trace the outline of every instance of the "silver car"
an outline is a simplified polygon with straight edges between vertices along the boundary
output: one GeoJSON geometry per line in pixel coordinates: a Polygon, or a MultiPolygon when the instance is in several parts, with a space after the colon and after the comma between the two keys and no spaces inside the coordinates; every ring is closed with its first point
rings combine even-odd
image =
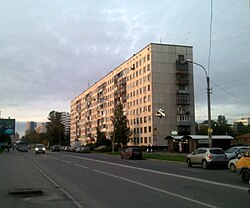
{"type": "Polygon", "coordinates": [[[198,148],[186,157],[186,161],[188,165],[188,167],[191,167],[193,165],[200,165],[205,169],[209,166],[216,165],[226,168],[228,163],[228,159],[224,151],[220,148],[198,148]]]}
{"type": "Polygon", "coordinates": [[[229,160],[237,158],[238,155],[241,155],[245,152],[250,149],[250,147],[248,146],[236,146],[232,147],[226,150],[225,152],[229,160]]]}

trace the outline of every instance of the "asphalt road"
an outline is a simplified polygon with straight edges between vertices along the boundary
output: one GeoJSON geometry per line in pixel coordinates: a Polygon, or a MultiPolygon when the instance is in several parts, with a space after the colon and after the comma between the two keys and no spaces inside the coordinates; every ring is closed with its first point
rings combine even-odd
{"type": "MultiPolygon", "coordinates": [[[[55,203],[53,207],[60,207],[76,207],[80,208],[97,207],[103,208],[122,207],[141,207],[145,208],[160,207],[186,208],[205,207],[219,207],[234,208],[238,206],[242,208],[250,206],[250,196],[247,192],[248,188],[248,184],[243,183],[240,177],[228,170],[218,169],[209,169],[205,170],[199,167],[190,168],[184,163],[149,160],[123,160],[116,156],[112,156],[104,154],[97,154],[93,153],[89,154],[63,152],[55,153],[48,150],[45,155],[36,155],[32,152],[26,153],[16,153],[15,156],[17,164],[14,164],[12,159],[12,165],[17,165],[19,173],[24,166],[29,176],[29,180],[42,181],[35,187],[44,190],[48,199],[51,194],[56,197],[42,202],[51,208],[50,203],[55,203]]],[[[6,155],[0,155],[0,163],[3,158],[8,161],[11,156],[5,156],[9,153],[3,153],[6,155]]],[[[36,197],[30,197],[29,203],[37,203],[36,197]]],[[[12,181],[17,175],[12,175],[12,181]]],[[[22,203],[20,207],[27,207],[22,203]]]]}

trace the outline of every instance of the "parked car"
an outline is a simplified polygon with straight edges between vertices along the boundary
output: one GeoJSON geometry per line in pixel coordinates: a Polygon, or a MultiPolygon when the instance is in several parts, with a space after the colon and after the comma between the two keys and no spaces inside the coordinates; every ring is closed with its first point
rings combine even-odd
{"type": "Polygon", "coordinates": [[[238,161],[236,165],[236,171],[237,175],[240,175],[241,176],[243,181],[245,182],[249,182],[250,178],[250,150],[249,150],[243,154],[243,155],[238,161]]]}
{"type": "Polygon", "coordinates": [[[226,150],[225,152],[229,160],[237,158],[237,155],[242,154],[248,150],[250,149],[250,147],[248,146],[236,146],[232,147],[226,150]]]}
{"type": "Polygon", "coordinates": [[[142,149],[138,147],[129,147],[125,149],[126,150],[121,151],[121,158],[124,159],[142,159],[142,149]]]}
{"type": "Polygon", "coordinates": [[[70,146],[70,151],[75,152],[76,152],[76,149],[81,147],[81,143],[79,142],[72,142],[70,146]]]}
{"type": "Polygon", "coordinates": [[[83,146],[80,148],[80,152],[83,153],[90,153],[90,148],[87,146],[83,146]]]}
{"type": "Polygon", "coordinates": [[[35,147],[35,154],[39,154],[40,153],[45,154],[46,149],[44,145],[42,144],[36,144],[35,147]]]}
{"type": "Polygon", "coordinates": [[[54,145],[52,148],[53,153],[55,151],[60,152],[60,145],[54,145]]]}
{"type": "Polygon", "coordinates": [[[217,165],[222,167],[226,167],[228,163],[228,159],[224,151],[220,148],[198,148],[190,154],[187,155],[186,160],[188,167],[191,167],[193,165],[200,165],[205,169],[209,167],[207,166],[217,165]]]}
{"type": "Polygon", "coordinates": [[[232,172],[236,172],[236,164],[238,160],[238,158],[234,158],[236,159],[232,159],[228,162],[228,166],[227,166],[230,170],[232,172]]]}
{"type": "Polygon", "coordinates": [[[66,151],[70,151],[70,147],[69,146],[65,146],[63,150],[66,151]]]}

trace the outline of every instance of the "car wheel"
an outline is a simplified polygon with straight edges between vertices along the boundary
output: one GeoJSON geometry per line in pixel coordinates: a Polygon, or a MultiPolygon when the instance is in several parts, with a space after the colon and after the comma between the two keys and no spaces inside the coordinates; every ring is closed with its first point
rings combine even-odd
{"type": "Polygon", "coordinates": [[[231,164],[230,165],[230,170],[231,172],[235,172],[236,171],[236,167],[233,163],[231,164]]]}
{"type": "Polygon", "coordinates": [[[242,175],[242,180],[245,182],[249,182],[250,172],[247,170],[243,170],[242,175]]]}
{"type": "Polygon", "coordinates": [[[192,164],[190,159],[187,159],[187,163],[188,167],[192,167],[192,164]]]}
{"type": "Polygon", "coordinates": [[[207,162],[208,161],[204,160],[202,162],[202,168],[205,169],[206,169],[208,165],[207,166],[207,162]]]}

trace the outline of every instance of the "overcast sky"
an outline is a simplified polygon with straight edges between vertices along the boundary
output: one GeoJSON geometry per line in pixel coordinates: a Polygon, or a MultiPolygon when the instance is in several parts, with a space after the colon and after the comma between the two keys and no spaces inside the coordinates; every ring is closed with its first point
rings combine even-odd
{"type": "MultiPolygon", "coordinates": [[[[150,43],[156,43],[189,45],[193,46],[194,61],[203,65],[209,73],[211,81],[212,93],[211,97],[212,119],[217,119],[218,115],[224,115],[229,122],[242,117],[250,117],[250,11],[249,0],[213,0],[213,9],[211,60],[210,65],[208,69],[211,0],[205,0],[69,0],[1,0],[0,14],[0,109],[2,118],[12,117],[19,121],[46,121],[50,111],[70,111],[70,101],[91,85],[118,66],[127,59],[150,43]]],[[[201,68],[194,66],[195,88],[195,98],[196,120],[201,122],[207,118],[206,81],[204,72],[201,68]]]]}

